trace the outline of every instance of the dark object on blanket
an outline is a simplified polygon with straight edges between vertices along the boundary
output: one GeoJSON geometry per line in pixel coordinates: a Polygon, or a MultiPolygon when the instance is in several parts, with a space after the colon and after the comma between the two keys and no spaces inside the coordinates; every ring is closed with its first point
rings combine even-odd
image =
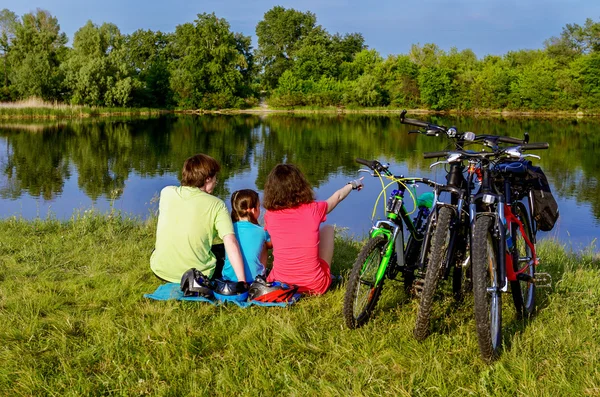
{"type": "Polygon", "coordinates": [[[214,294],[216,298],[222,301],[234,300],[237,301],[246,301],[248,297],[248,284],[244,282],[237,282],[219,279],[214,280],[215,284],[214,294]]]}
{"type": "Polygon", "coordinates": [[[249,300],[253,300],[261,302],[287,302],[294,297],[298,290],[298,286],[294,285],[290,285],[276,281],[274,282],[267,282],[263,277],[259,275],[250,286],[248,294],[249,300]]]}
{"type": "Polygon", "coordinates": [[[180,287],[183,292],[185,297],[201,296],[210,299],[214,299],[213,292],[214,286],[212,281],[200,271],[194,268],[191,268],[183,274],[180,285],[180,287]]]}

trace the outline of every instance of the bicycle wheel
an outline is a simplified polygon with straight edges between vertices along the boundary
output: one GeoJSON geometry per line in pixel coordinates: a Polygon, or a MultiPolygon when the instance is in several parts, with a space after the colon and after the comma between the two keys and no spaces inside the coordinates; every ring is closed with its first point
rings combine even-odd
{"type": "Polygon", "coordinates": [[[367,322],[375,305],[379,299],[383,285],[383,278],[378,285],[375,285],[377,272],[381,265],[387,243],[387,239],[382,236],[378,236],[369,240],[361,250],[354,264],[349,277],[344,298],[343,312],[347,326],[352,329],[357,328],[363,325],[367,322]]]}
{"type": "Polygon", "coordinates": [[[414,337],[418,340],[422,340],[426,338],[429,332],[429,325],[434,294],[443,269],[443,265],[446,259],[451,236],[450,225],[454,213],[449,207],[441,207],[438,212],[435,228],[432,235],[431,242],[427,256],[427,268],[419,305],[415,326],[413,333],[414,337]]]}
{"type": "MultiPolygon", "coordinates": [[[[532,264],[527,267],[524,273],[528,276],[528,280],[519,280],[511,282],[511,291],[518,318],[529,317],[535,312],[535,284],[533,280],[535,277],[535,266],[532,264]]],[[[511,225],[514,247],[516,254],[513,258],[514,271],[520,270],[524,263],[531,261],[533,255],[532,251],[526,242],[523,234],[517,224],[513,222],[511,225]]],[[[528,215],[524,205],[518,202],[513,208],[513,213],[523,224],[525,234],[530,241],[533,242],[532,230],[528,215]]]]}
{"type": "Polygon", "coordinates": [[[494,218],[490,216],[480,216],[476,221],[473,234],[473,286],[475,319],[481,356],[485,361],[490,362],[497,358],[501,345],[501,327],[502,323],[501,302],[501,292],[499,288],[498,271],[498,265],[495,240],[493,235],[492,226],[494,222],[494,218]]]}

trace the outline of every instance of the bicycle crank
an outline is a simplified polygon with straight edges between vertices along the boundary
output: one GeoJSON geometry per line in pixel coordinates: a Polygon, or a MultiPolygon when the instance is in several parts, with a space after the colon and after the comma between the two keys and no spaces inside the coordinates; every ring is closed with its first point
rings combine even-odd
{"type": "Polygon", "coordinates": [[[534,279],[535,286],[538,288],[551,288],[552,286],[552,278],[550,274],[548,273],[536,273],[534,279]]]}
{"type": "Polygon", "coordinates": [[[414,281],[412,291],[415,296],[419,299],[421,298],[421,294],[423,290],[425,281],[423,278],[419,278],[414,281]]]}

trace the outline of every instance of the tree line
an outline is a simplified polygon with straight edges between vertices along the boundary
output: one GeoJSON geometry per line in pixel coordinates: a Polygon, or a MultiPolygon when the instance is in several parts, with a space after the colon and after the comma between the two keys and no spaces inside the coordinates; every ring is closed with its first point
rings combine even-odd
{"type": "Polygon", "coordinates": [[[251,37],[232,31],[228,22],[212,13],[198,14],[195,21],[176,26],[173,33],[139,29],[131,34],[122,34],[117,26],[111,23],[95,24],[90,20],[75,33],[71,47],[57,20],[49,11],[39,9],[19,17],[8,9],[0,10],[0,79],[0,101],[12,101],[36,96],[45,100],[92,106],[203,109],[255,107],[263,96],[271,106],[282,107],[308,106],[393,107],[425,108],[435,110],[572,110],[592,111],[600,109],[600,23],[588,18],[584,25],[567,24],[558,36],[549,38],[542,49],[513,51],[501,56],[489,55],[479,59],[471,49],[445,51],[434,44],[413,44],[408,54],[391,55],[385,58],[367,46],[361,33],[332,34],[318,24],[315,14],[277,6],[266,12],[256,26],[257,48],[252,47],[251,37]]]}

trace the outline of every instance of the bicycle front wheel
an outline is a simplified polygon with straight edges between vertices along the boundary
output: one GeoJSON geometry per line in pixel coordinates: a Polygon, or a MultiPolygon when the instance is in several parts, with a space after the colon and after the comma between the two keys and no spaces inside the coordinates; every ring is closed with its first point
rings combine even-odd
{"type": "Polygon", "coordinates": [[[485,361],[490,362],[497,358],[501,347],[502,306],[498,275],[498,259],[492,227],[494,223],[494,218],[490,216],[480,216],[476,221],[473,235],[473,286],[475,319],[477,331],[480,354],[485,361]]]}
{"type": "Polygon", "coordinates": [[[441,207],[438,212],[434,231],[433,232],[429,249],[426,259],[427,263],[427,269],[419,303],[419,308],[413,334],[417,340],[422,340],[426,338],[429,332],[429,325],[434,295],[443,269],[443,265],[446,260],[451,236],[450,225],[454,211],[447,207],[441,207]]]}
{"type": "MultiPolygon", "coordinates": [[[[517,203],[513,208],[514,215],[522,222],[525,235],[523,235],[517,224],[513,222],[511,225],[514,248],[517,254],[513,257],[514,265],[514,270],[518,271],[524,264],[532,261],[533,257],[532,251],[526,242],[524,236],[528,237],[529,241],[533,242],[532,228],[525,207],[522,203],[517,203]]],[[[511,291],[518,318],[529,317],[534,313],[535,307],[535,286],[534,282],[535,274],[535,267],[533,263],[529,263],[523,273],[528,276],[528,278],[511,282],[511,291]]]]}
{"type": "Polygon", "coordinates": [[[376,285],[376,276],[380,267],[385,254],[385,250],[387,245],[387,239],[382,236],[378,236],[369,240],[361,250],[354,264],[349,277],[344,298],[343,311],[346,324],[351,329],[357,328],[365,324],[369,319],[371,314],[379,299],[383,286],[383,279],[376,285]]]}

